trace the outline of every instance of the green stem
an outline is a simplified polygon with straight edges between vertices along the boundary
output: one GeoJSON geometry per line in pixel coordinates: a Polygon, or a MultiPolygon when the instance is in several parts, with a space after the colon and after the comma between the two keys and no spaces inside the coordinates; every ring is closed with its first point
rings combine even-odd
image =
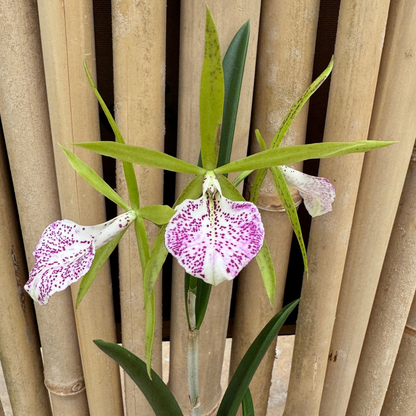
{"type": "Polygon", "coordinates": [[[189,326],[188,343],[188,382],[189,394],[191,405],[191,416],[200,416],[199,388],[198,373],[198,348],[199,330],[196,329],[196,317],[195,310],[196,294],[189,290],[187,299],[188,305],[189,326]]]}

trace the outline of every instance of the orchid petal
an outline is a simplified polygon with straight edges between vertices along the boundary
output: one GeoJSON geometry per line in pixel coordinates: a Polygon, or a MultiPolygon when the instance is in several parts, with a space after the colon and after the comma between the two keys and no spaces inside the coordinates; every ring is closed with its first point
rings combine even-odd
{"type": "Polygon", "coordinates": [[[284,176],[289,187],[296,188],[303,199],[306,208],[310,215],[313,217],[322,215],[332,211],[332,204],[335,198],[335,188],[328,179],[324,178],[311,176],[286,166],[279,166],[280,169],[284,176]]]}
{"type": "Polygon", "coordinates": [[[30,273],[29,279],[24,288],[33,299],[43,305],[47,304],[51,295],[58,291],[62,291],[85,275],[91,267],[95,254],[96,249],[100,248],[125,229],[136,216],[135,211],[129,211],[105,223],[93,226],[81,226],[69,220],[56,221],[46,228],[39,241],[34,252],[35,264],[30,273]]]}
{"type": "Polygon", "coordinates": [[[218,181],[211,177],[208,182],[204,182],[204,192],[202,197],[196,200],[186,200],[176,207],[176,213],[167,226],[165,234],[165,245],[169,252],[175,257],[186,272],[195,277],[202,278],[207,283],[216,285],[225,280],[232,280],[257,254],[263,245],[264,237],[264,230],[260,215],[256,206],[249,202],[233,201],[222,196],[218,181]]]}

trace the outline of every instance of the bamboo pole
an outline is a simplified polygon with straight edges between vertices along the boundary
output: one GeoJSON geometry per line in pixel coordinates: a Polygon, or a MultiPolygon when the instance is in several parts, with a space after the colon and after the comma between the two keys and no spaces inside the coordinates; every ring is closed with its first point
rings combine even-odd
{"type": "MultiPolygon", "coordinates": [[[[405,183],[386,257],[380,279],[363,347],[360,358],[348,407],[347,415],[352,416],[364,415],[368,416],[380,414],[398,350],[416,288],[416,276],[414,255],[416,246],[416,175],[415,162],[411,161],[405,183]]],[[[414,12],[405,7],[409,21],[414,16],[414,12]]],[[[411,43],[411,37],[406,37],[411,43]]]]}
{"type": "MultiPolygon", "coordinates": [[[[199,90],[204,48],[205,10],[206,1],[183,1],[181,5],[181,29],[180,52],[178,141],[177,156],[193,163],[197,162],[200,149],[199,132],[199,90]]],[[[200,332],[199,370],[200,374],[199,384],[200,388],[201,414],[206,415],[215,412],[221,397],[220,379],[227,327],[232,286],[231,282],[222,284],[213,288],[206,316],[200,332]]],[[[250,18],[251,28],[250,44],[247,57],[244,77],[240,100],[240,105],[235,134],[235,145],[232,158],[244,157],[247,146],[251,108],[260,6],[258,1],[248,3],[239,0],[233,3],[216,0],[210,2],[209,6],[217,24],[223,56],[236,31],[250,18]]],[[[187,387],[184,382],[187,378],[186,358],[187,354],[187,338],[188,330],[185,312],[184,285],[184,274],[175,261],[172,286],[170,378],[169,384],[182,409],[188,413],[190,408],[187,387]]],[[[177,192],[181,191],[190,178],[183,175],[177,175],[177,192]]]]}
{"type": "MultiPolygon", "coordinates": [[[[39,25],[36,4],[32,2],[11,1],[2,3],[3,24],[0,28],[0,36],[4,39],[0,47],[4,72],[7,78],[7,83],[3,88],[1,111],[3,118],[3,125],[22,230],[23,237],[29,269],[34,265],[33,251],[45,227],[60,217],[60,211],[54,165],[39,32],[39,25]],[[23,89],[26,94],[19,94],[23,89]]],[[[45,384],[50,392],[54,415],[88,415],[88,410],[70,291],[57,295],[46,307],[35,305],[43,351],[45,374],[45,384]]]]}
{"type": "Polygon", "coordinates": [[[1,401],[0,404],[0,416],[5,416],[4,410],[1,401]]]}
{"type": "MultiPolygon", "coordinates": [[[[352,155],[341,159],[325,159],[320,162],[319,176],[328,178],[336,188],[336,197],[333,207],[333,212],[313,219],[308,246],[309,276],[303,283],[300,308],[298,317],[295,343],[285,415],[318,415],[337,302],[347,250],[363,157],[362,155],[352,155]]],[[[347,1],[341,1],[334,62],[324,136],[324,141],[345,141],[366,140],[368,132],[381,54],[380,45],[383,41],[389,1],[370,1],[361,1],[355,5],[347,1]],[[377,4],[378,10],[376,15],[373,11],[377,4]]],[[[331,416],[338,414],[330,412],[331,416]]]]}
{"type": "Polygon", "coordinates": [[[416,378],[414,377],[416,370],[416,312],[416,296],[412,303],[404,332],[403,333],[399,350],[396,359],[387,392],[384,401],[380,416],[414,416],[416,413],[416,378]]]}
{"type": "Polygon", "coordinates": [[[328,365],[321,407],[321,415],[341,415],[345,414],[375,294],[407,169],[415,139],[416,119],[413,115],[416,110],[413,91],[416,87],[415,64],[409,53],[415,34],[415,28],[408,18],[411,12],[407,2],[393,2],[390,11],[378,82],[369,138],[375,140],[399,139],[399,143],[387,149],[366,154],[363,169],[343,279],[330,351],[331,360],[328,365]]]}
{"type": "MultiPolygon", "coordinates": [[[[54,2],[42,1],[38,2],[46,80],[55,156],[60,203],[63,217],[85,225],[101,223],[106,220],[103,197],[96,192],[70,167],[58,143],[72,150],[95,170],[101,174],[101,158],[88,151],[83,151],[72,146],[72,142],[99,140],[99,130],[97,102],[88,84],[83,67],[85,60],[95,80],[95,69],[92,1],[72,1],[54,2]]],[[[76,321],[90,413],[97,416],[108,414],[119,416],[123,415],[119,370],[117,365],[94,345],[92,341],[97,338],[115,342],[116,338],[109,267],[107,263],[100,272],[91,288],[76,312],[76,321]]],[[[72,285],[72,294],[75,301],[80,283],[72,285]]]]}
{"type": "MultiPolygon", "coordinates": [[[[252,122],[253,128],[258,128],[269,146],[277,130],[290,108],[311,83],[317,25],[319,10],[319,1],[313,0],[298,2],[296,8],[291,1],[262,1],[261,18],[252,122]]],[[[239,275],[233,331],[233,338],[230,371],[231,377],[248,348],[265,324],[281,309],[293,231],[274,187],[272,178],[268,174],[259,196],[258,203],[266,233],[266,239],[275,265],[277,282],[277,295],[272,309],[265,292],[257,262],[251,262],[239,275]]],[[[255,415],[266,415],[276,342],[274,342],[259,367],[253,380],[249,385],[255,406],[255,415]]],[[[283,145],[303,144],[305,140],[307,117],[307,106],[296,118],[284,140],[283,145]]],[[[251,135],[250,154],[260,151],[253,130],[251,135]]],[[[249,177],[247,189],[251,189],[254,176],[249,177]]],[[[300,204],[300,197],[296,191],[295,198],[300,204]]],[[[295,168],[302,168],[299,162],[295,168]]]]}
{"type": "MultiPolygon", "coordinates": [[[[0,299],[0,357],[11,405],[15,416],[31,415],[36,416],[51,416],[51,410],[47,391],[43,382],[43,368],[33,306],[30,298],[24,290],[23,287],[27,279],[27,272],[11,182],[7,168],[8,164],[4,144],[1,137],[0,142],[0,223],[1,236],[0,241],[0,278],[1,282],[0,299]]],[[[3,90],[0,86],[0,94],[3,95],[3,90]]],[[[0,74],[4,73],[1,69],[0,74]]]]}
{"type": "MultiPolygon", "coordinates": [[[[166,14],[166,1],[147,1],[137,2],[133,0],[122,2],[116,0],[112,4],[115,102],[115,110],[116,120],[126,143],[164,151],[164,122],[166,14]]],[[[123,346],[144,359],[145,353],[145,322],[142,267],[140,263],[134,230],[130,229],[119,245],[120,294],[121,298],[122,338],[123,346]]],[[[142,206],[163,203],[163,171],[135,166],[140,194],[140,202],[142,206]]],[[[153,415],[153,411],[143,395],[127,374],[125,380],[126,414],[140,416],[153,415]]],[[[157,316],[156,331],[152,359],[152,368],[162,376],[162,309],[161,298],[162,280],[160,275],[156,287],[157,316]]],[[[122,166],[120,164],[117,168],[117,190],[123,197],[128,198],[122,166]]],[[[160,229],[152,224],[147,224],[150,247],[160,229]]]]}

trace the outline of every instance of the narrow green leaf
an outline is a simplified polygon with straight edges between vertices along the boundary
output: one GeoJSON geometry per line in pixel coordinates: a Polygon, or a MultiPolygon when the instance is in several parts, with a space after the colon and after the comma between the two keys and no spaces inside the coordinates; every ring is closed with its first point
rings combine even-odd
{"type": "Polygon", "coordinates": [[[142,273],[144,274],[150,256],[150,252],[148,242],[146,230],[144,222],[142,216],[137,216],[134,224],[140,260],[142,269],[142,273]]]}
{"type": "Polygon", "coordinates": [[[255,204],[257,204],[261,189],[264,179],[265,178],[267,173],[267,169],[263,168],[265,169],[259,169],[256,173],[255,178],[253,182],[251,191],[250,196],[250,201],[254,203],[255,204]]]}
{"type": "MultiPolygon", "coordinates": [[[[185,299],[187,299],[188,290],[191,290],[196,296],[195,310],[196,320],[196,324],[195,329],[200,329],[204,319],[209,301],[212,285],[205,283],[202,279],[194,277],[185,272],[185,299]]],[[[186,313],[189,326],[188,306],[188,302],[185,302],[186,306],[186,313]]]]}
{"type": "Polygon", "coordinates": [[[263,282],[271,307],[273,307],[276,293],[276,284],[277,286],[275,271],[274,266],[270,252],[265,240],[263,246],[257,255],[256,260],[260,270],[263,282]]]}
{"type": "Polygon", "coordinates": [[[304,266],[304,270],[307,278],[308,276],[308,265],[306,249],[298,216],[296,207],[285,179],[282,173],[278,167],[272,167],[271,170],[275,186],[280,198],[282,202],[297,239],[301,250],[304,266]]]}
{"type": "Polygon", "coordinates": [[[249,171],[244,171],[237,176],[232,183],[234,187],[238,187],[239,184],[248,176],[254,171],[251,170],[247,170],[249,171]]]}
{"type": "Polygon", "coordinates": [[[248,388],[249,384],[266,352],[282,326],[289,315],[297,305],[300,300],[296,300],[284,308],[270,320],[268,324],[263,329],[249,348],[239,365],[226,391],[217,413],[217,416],[235,416],[248,388]]]}
{"type": "Polygon", "coordinates": [[[107,342],[100,340],[94,340],[94,343],[104,352],[121,366],[132,379],[142,392],[153,409],[156,416],[184,416],[172,393],[160,377],[152,369],[151,374],[151,380],[147,375],[145,362],[123,347],[116,344],[107,342]]]}
{"type": "Polygon", "coordinates": [[[205,174],[206,170],[197,166],[158,151],[137,146],[126,145],[124,144],[104,141],[102,142],[94,142],[74,143],[74,145],[88,149],[102,155],[141,165],[177,172],[201,175],[205,174]]]}
{"type": "Polygon", "coordinates": [[[99,175],[88,165],[73,153],[60,145],[60,146],[66,155],[69,162],[78,174],[82,177],[92,186],[99,192],[113,202],[120,206],[128,212],[131,208],[99,175]]]}
{"type": "Polygon", "coordinates": [[[155,292],[153,291],[145,305],[145,315],[146,319],[145,330],[145,346],[146,364],[147,372],[150,378],[152,378],[151,361],[152,357],[152,353],[156,323],[156,311],[155,296],[155,292]]]}
{"type": "Polygon", "coordinates": [[[218,168],[214,169],[215,173],[220,174],[273,167],[274,166],[289,165],[301,161],[311,159],[318,159],[334,157],[354,153],[364,152],[388,146],[397,143],[393,141],[359,141],[355,142],[330,142],[274,148],[240,159],[218,168]]]}
{"type": "MultiPolygon", "coordinates": [[[[134,209],[136,209],[140,207],[139,192],[136,177],[132,164],[128,162],[123,162],[123,167],[128,191],[131,204],[134,209]]],[[[93,91],[100,104],[115,135],[116,141],[123,144],[125,143],[123,138],[116,123],[104,101],[98,91],[90,75],[85,60],[84,63],[84,67],[88,80],[93,91]]]]}
{"type": "MultiPolygon", "coordinates": [[[[273,262],[266,242],[265,240],[263,246],[257,255],[256,258],[262,277],[264,286],[269,299],[270,304],[273,305],[276,292],[276,277],[273,262]]],[[[217,175],[217,178],[220,184],[224,196],[230,199],[238,201],[243,201],[245,200],[235,187],[228,181],[228,179],[221,175],[217,175]]]]}
{"type": "MultiPolygon", "coordinates": [[[[221,133],[221,128],[224,100],[224,80],[220,48],[217,30],[211,12],[207,6],[206,11],[205,44],[205,49],[200,88],[200,123],[201,145],[201,154],[204,168],[208,170],[214,169],[217,164],[221,133]]],[[[198,174],[202,172],[187,172],[198,174]]]]}
{"type": "Polygon", "coordinates": [[[250,33],[250,25],[248,20],[238,31],[231,42],[228,48],[223,61],[224,81],[225,94],[224,95],[224,110],[222,122],[221,141],[218,161],[217,166],[221,166],[229,162],[231,155],[240,96],[248,45],[250,33]]]}
{"type": "Polygon", "coordinates": [[[97,250],[92,264],[90,269],[84,277],[83,277],[78,291],[76,303],[76,308],[78,307],[82,300],[85,295],[91,286],[96,277],[98,272],[104,264],[114,250],[117,245],[124,234],[126,230],[125,230],[111,240],[105,245],[97,250]]]}
{"type": "Polygon", "coordinates": [[[261,149],[263,151],[267,150],[267,146],[262,136],[261,135],[260,131],[257,128],[255,131],[256,138],[261,149]]]}
{"type": "Polygon", "coordinates": [[[242,403],[242,412],[243,416],[255,416],[254,410],[254,406],[250,390],[248,387],[247,390],[243,398],[242,403]]]}
{"type": "Polygon", "coordinates": [[[270,148],[278,148],[283,138],[297,114],[298,114],[304,105],[315,91],[319,88],[329,75],[331,73],[333,66],[333,56],[328,66],[321,74],[305,91],[300,98],[291,108],[282,123],[275,135],[271,144],[270,148]]]}
{"type": "Polygon", "coordinates": [[[166,205],[150,205],[141,208],[137,211],[140,216],[149,220],[155,224],[160,225],[167,224],[175,213],[174,209],[166,205]]]}

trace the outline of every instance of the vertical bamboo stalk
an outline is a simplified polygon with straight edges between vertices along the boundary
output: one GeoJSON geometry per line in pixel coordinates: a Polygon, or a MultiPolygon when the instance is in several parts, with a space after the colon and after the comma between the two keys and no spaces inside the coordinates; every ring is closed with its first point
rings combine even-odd
{"type": "MultiPolygon", "coordinates": [[[[337,302],[347,250],[347,245],[351,228],[363,157],[362,155],[352,155],[341,159],[325,159],[320,162],[319,176],[328,178],[336,187],[336,197],[333,207],[333,212],[313,219],[308,246],[309,278],[304,279],[297,325],[295,345],[285,415],[318,415],[337,302]]],[[[381,1],[368,0],[353,4],[347,1],[341,1],[334,63],[324,135],[324,141],[348,141],[365,140],[368,133],[381,55],[381,45],[383,41],[389,1],[381,1]],[[378,10],[375,15],[374,8],[378,10]]],[[[330,411],[331,416],[339,413],[330,411]]]]}
{"type": "MultiPolygon", "coordinates": [[[[253,128],[258,128],[269,146],[277,130],[290,108],[311,82],[317,24],[319,12],[319,1],[313,0],[296,2],[296,8],[291,1],[262,1],[261,18],[252,122],[253,128]]],[[[269,320],[282,306],[284,289],[293,231],[274,187],[272,178],[268,175],[262,188],[257,205],[261,211],[262,219],[266,232],[266,239],[276,268],[277,292],[274,307],[270,308],[268,299],[263,286],[261,275],[256,261],[251,262],[239,275],[235,316],[234,323],[230,375],[231,377],[248,348],[260,331],[269,320]]],[[[269,394],[269,388],[275,355],[275,342],[263,360],[250,386],[255,406],[255,413],[260,416],[266,414],[269,394]]],[[[293,123],[282,145],[304,144],[307,119],[307,107],[305,107],[293,123]]],[[[260,151],[253,130],[250,144],[251,154],[260,151]]],[[[250,176],[247,189],[251,189],[254,176],[250,176]]],[[[293,196],[300,202],[298,193],[293,196]]]]}
{"type": "MultiPolygon", "coordinates": [[[[406,321],[416,288],[416,273],[414,256],[416,245],[416,171],[415,162],[411,161],[409,168],[387,253],[380,279],[363,347],[360,358],[348,407],[347,415],[354,415],[379,416],[393,369],[406,321]]],[[[409,21],[415,17],[411,10],[405,7],[409,21]]],[[[411,43],[412,37],[405,36],[411,43]]],[[[406,41],[402,46],[409,46],[406,41]]]]}
{"type": "Polygon", "coordinates": [[[330,351],[331,360],[328,365],[321,407],[321,415],[344,415],[347,409],[348,402],[372,306],[388,243],[415,139],[414,133],[416,129],[416,105],[413,92],[416,87],[415,60],[411,60],[415,27],[408,18],[411,12],[407,2],[393,2],[391,6],[381,64],[369,137],[374,140],[388,140],[395,138],[400,141],[390,148],[368,153],[365,157],[356,208],[337,311],[337,318],[334,328],[330,351]]]}
{"type": "Polygon", "coordinates": [[[2,403],[0,401],[0,416],[5,416],[5,413],[4,412],[2,403]]]}
{"type": "MultiPolygon", "coordinates": [[[[59,193],[62,215],[78,223],[88,225],[105,221],[105,211],[103,197],[96,192],[81,178],[71,168],[57,143],[71,149],[100,174],[102,169],[100,156],[72,147],[71,142],[99,140],[99,129],[97,103],[86,78],[83,67],[84,59],[95,79],[95,69],[92,1],[72,1],[54,2],[38,1],[46,79],[59,193]]],[[[108,262],[100,272],[90,290],[76,312],[76,321],[88,398],[90,414],[100,416],[107,414],[118,416],[123,414],[118,365],[95,347],[92,341],[97,338],[116,342],[110,274],[108,262]]],[[[75,300],[79,287],[79,283],[72,286],[72,293],[75,300]]]]}
{"type": "MultiPolygon", "coordinates": [[[[124,1],[114,0],[112,5],[115,102],[115,110],[116,120],[126,143],[164,151],[164,125],[166,1],[124,1]]],[[[122,345],[143,359],[145,355],[145,315],[143,307],[143,277],[134,230],[130,229],[119,245],[120,286],[122,325],[122,345]]],[[[142,206],[163,203],[163,171],[135,166],[140,194],[140,202],[142,206]]],[[[153,411],[143,395],[127,374],[125,380],[126,414],[140,416],[153,415],[153,411]]],[[[157,316],[156,331],[152,358],[153,362],[152,367],[157,373],[162,374],[162,330],[161,295],[162,281],[160,276],[156,288],[157,316]]],[[[117,190],[123,197],[128,198],[124,176],[120,165],[117,169],[117,190]]],[[[149,223],[147,229],[151,247],[160,228],[149,223]]]]}
{"type": "MultiPolygon", "coordinates": [[[[193,163],[197,162],[200,149],[199,132],[199,92],[204,46],[204,28],[206,3],[202,1],[183,1],[181,5],[181,29],[180,52],[178,144],[177,153],[179,157],[193,163]]],[[[201,413],[205,415],[215,411],[221,397],[220,379],[227,327],[232,287],[232,283],[225,283],[213,288],[206,316],[200,332],[199,353],[200,376],[199,383],[200,389],[201,413]]],[[[260,3],[239,1],[230,3],[214,0],[209,4],[218,28],[221,48],[223,55],[237,30],[250,18],[251,34],[240,101],[240,105],[235,134],[235,144],[232,158],[244,157],[246,148],[249,130],[258,29],[260,3]]],[[[175,261],[172,287],[171,334],[171,359],[169,384],[182,409],[188,414],[190,410],[187,386],[184,382],[187,378],[186,358],[187,354],[187,336],[188,330],[185,312],[184,285],[184,273],[175,261]]],[[[183,175],[177,175],[177,192],[181,191],[190,178],[183,175]]]]}
{"type": "MultiPolygon", "coordinates": [[[[3,17],[0,32],[3,41],[0,46],[2,58],[4,81],[2,88],[1,111],[3,118],[3,125],[11,170],[29,268],[34,264],[32,252],[45,227],[60,217],[60,212],[54,164],[43,67],[36,2],[4,1],[1,12],[3,17]]],[[[70,291],[66,291],[55,297],[46,307],[36,306],[36,312],[43,350],[45,374],[45,384],[50,392],[54,415],[66,415],[70,414],[87,415],[88,411],[70,291]]]]}
{"type": "Polygon", "coordinates": [[[416,296],[411,306],[405,329],[402,336],[399,350],[396,359],[387,392],[384,401],[380,416],[412,416],[416,414],[416,380],[415,376],[416,370],[416,301],[416,296]]]}
{"type": "MultiPolygon", "coordinates": [[[[1,234],[0,243],[0,261],[1,279],[0,302],[0,357],[11,405],[15,416],[25,415],[42,416],[51,416],[51,410],[47,391],[43,382],[43,369],[39,342],[34,313],[31,300],[23,288],[27,278],[27,272],[15,204],[9,174],[6,168],[8,164],[4,144],[1,137],[0,144],[0,225],[1,234]]],[[[2,87],[0,92],[3,96],[2,87]]]]}

